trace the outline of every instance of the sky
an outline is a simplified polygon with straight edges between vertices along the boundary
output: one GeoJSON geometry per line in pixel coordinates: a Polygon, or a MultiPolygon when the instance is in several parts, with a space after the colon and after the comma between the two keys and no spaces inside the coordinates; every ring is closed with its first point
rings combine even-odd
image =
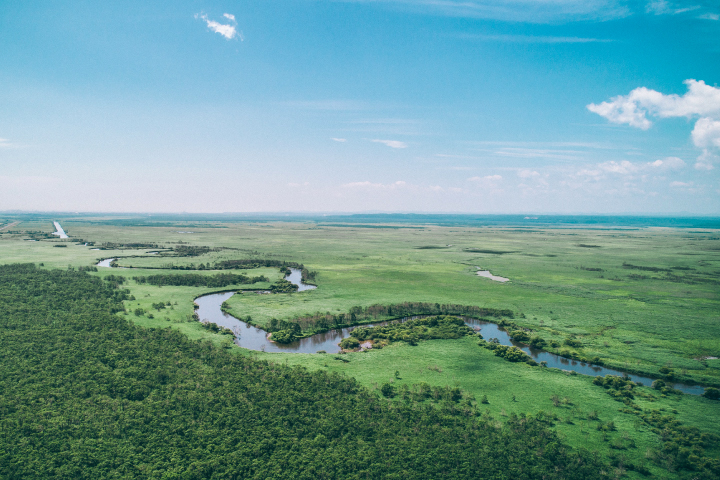
{"type": "Polygon", "coordinates": [[[488,213],[720,214],[720,3],[714,0],[398,0],[122,1],[0,1],[0,210],[111,212],[427,212],[488,213]]]}

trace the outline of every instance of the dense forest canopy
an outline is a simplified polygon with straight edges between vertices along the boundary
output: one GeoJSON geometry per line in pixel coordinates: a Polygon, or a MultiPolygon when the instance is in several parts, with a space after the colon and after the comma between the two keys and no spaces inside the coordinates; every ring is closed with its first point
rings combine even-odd
{"type": "Polygon", "coordinates": [[[0,478],[156,478],[160,479],[373,478],[467,478],[586,479],[605,478],[607,469],[593,454],[568,447],[547,426],[543,417],[510,416],[503,425],[477,411],[466,398],[453,397],[434,404],[401,395],[389,401],[359,385],[354,379],[264,362],[223,350],[208,342],[193,342],[175,330],[143,329],[112,313],[123,309],[124,291],[84,272],[36,269],[33,265],[0,265],[0,400],[0,478]]]}

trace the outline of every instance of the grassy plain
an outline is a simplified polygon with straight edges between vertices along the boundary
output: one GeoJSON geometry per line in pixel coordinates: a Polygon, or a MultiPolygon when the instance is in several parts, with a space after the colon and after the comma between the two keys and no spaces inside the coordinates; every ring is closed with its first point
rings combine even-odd
{"type": "MultiPolygon", "coordinates": [[[[375,228],[324,226],[313,223],[215,223],[203,226],[119,226],[68,218],[59,220],[73,238],[28,242],[26,234],[0,234],[0,263],[31,262],[54,268],[90,266],[102,258],[120,257],[120,265],[140,268],[102,269],[92,274],[131,276],[184,271],[154,270],[172,265],[211,264],[217,261],[252,257],[296,261],[317,272],[318,289],[295,294],[231,297],[231,312],[263,324],[274,318],[287,320],[315,312],[346,313],[351,307],[411,301],[464,304],[514,310],[516,323],[532,329],[548,341],[573,337],[584,344],[577,352],[588,358],[598,356],[608,365],[657,376],[660,367],[673,367],[680,379],[720,385],[720,361],[704,357],[720,357],[720,233],[715,230],[647,228],[642,229],[465,227],[375,228]],[[156,244],[164,248],[185,244],[223,249],[195,257],[170,257],[146,254],[154,248],[98,251],[72,243],[77,237],[94,243],[96,248],[106,242],[156,244]],[[476,276],[478,267],[511,279],[505,284],[476,276]]],[[[377,351],[345,355],[346,363],[333,355],[269,354],[235,349],[239,354],[259,356],[272,361],[343,372],[374,388],[384,382],[459,386],[479,399],[486,394],[490,404],[479,406],[499,418],[514,412],[553,411],[561,418],[554,427],[573,443],[642,462],[648,449],[658,448],[658,438],[634,415],[618,411],[622,406],[586,377],[510,363],[496,357],[469,339],[421,342],[419,346],[396,345],[377,351]],[[604,433],[595,429],[599,422],[614,421],[618,431],[604,433]],[[572,403],[556,406],[550,399],[555,395],[572,403]],[[635,448],[608,448],[629,444],[628,437],[635,441],[635,448]],[[588,414],[598,411],[599,421],[589,419],[588,414]]],[[[176,327],[193,339],[209,338],[218,343],[224,340],[189,320],[194,297],[217,289],[139,285],[130,280],[127,285],[135,299],[126,305],[129,312],[139,307],[152,312],[155,318],[126,314],[127,319],[151,328],[176,327]],[[151,304],[169,301],[173,307],[154,312],[151,304]]],[[[662,410],[688,425],[708,431],[720,431],[720,403],[689,395],[664,397],[654,394],[655,400],[637,399],[642,408],[662,410]]],[[[54,230],[49,221],[19,224],[8,230],[54,230]]],[[[278,269],[256,269],[244,273],[280,279],[278,269]]],[[[264,288],[258,284],[239,288],[264,288]]]]}

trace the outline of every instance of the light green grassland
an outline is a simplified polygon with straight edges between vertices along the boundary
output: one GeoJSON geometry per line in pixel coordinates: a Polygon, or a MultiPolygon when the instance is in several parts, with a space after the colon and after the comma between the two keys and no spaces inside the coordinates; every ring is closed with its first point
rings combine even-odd
{"type": "MultiPolygon", "coordinates": [[[[120,265],[144,268],[124,269],[101,269],[93,276],[120,275],[128,277],[158,273],[191,273],[178,270],[153,270],[170,264],[185,265],[254,257],[300,262],[316,273],[317,290],[291,294],[232,297],[229,302],[232,312],[262,325],[274,318],[286,320],[315,312],[346,313],[351,307],[412,301],[463,304],[514,310],[516,323],[534,330],[545,339],[561,341],[573,335],[584,344],[576,353],[588,358],[598,356],[608,365],[657,375],[659,367],[672,366],[680,377],[708,384],[720,384],[720,361],[701,358],[720,355],[720,238],[717,231],[674,229],[611,230],[596,229],[528,229],[439,227],[383,229],[349,227],[324,227],[309,223],[228,223],[219,228],[105,226],[69,218],[59,220],[72,236],[96,243],[153,243],[169,248],[183,242],[190,245],[227,248],[196,257],[165,257],[145,254],[153,249],[96,251],[57,239],[27,243],[22,235],[0,235],[0,263],[42,262],[46,268],[90,266],[101,258],[120,257],[120,265]],[[476,266],[512,280],[504,284],[476,276],[476,266]],[[668,270],[654,271],[625,268],[622,263],[668,270]],[[66,243],[66,248],[53,248],[53,244],[66,243]]],[[[385,382],[458,386],[478,399],[487,394],[490,404],[480,406],[501,420],[503,413],[551,411],[563,419],[553,427],[575,445],[596,449],[605,455],[617,452],[642,463],[647,449],[658,447],[658,438],[639,423],[637,416],[617,411],[625,405],[613,400],[602,388],[592,385],[589,377],[567,375],[561,371],[506,362],[468,339],[423,341],[416,347],[398,344],[376,351],[343,355],[347,363],[336,359],[337,355],[270,354],[231,348],[236,353],[255,356],[271,361],[342,372],[373,388],[385,382]],[[602,422],[614,421],[619,430],[604,436],[586,414],[596,410],[602,422]],[[615,451],[608,446],[627,434],[634,440],[637,448],[615,451]],[[551,396],[568,397],[573,404],[554,407],[551,396]]],[[[211,333],[190,320],[193,297],[218,289],[140,285],[130,280],[126,285],[137,300],[126,302],[126,318],[148,328],[177,328],[192,338],[227,344],[227,337],[211,333]],[[155,319],[131,313],[138,306],[152,313],[155,319]],[[170,301],[173,307],[154,311],[151,304],[170,301]]],[[[663,398],[656,394],[654,403],[640,398],[635,402],[645,409],[662,409],[686,424],[708,431],[720,430],[720,403],[688,395],[663,398]]],[[[282,277],[278,270],[265,268],[232,272],[267,276],[272,282],[282,277]]],[[[14,229],[54,231],[51,222],[17,225],[14,229]]],[[[237,286],[237,288],[266,288],[269,284],[237,286]]],[[[218,272],[205,270],[193,273],[213,274],[218,272]]]]}

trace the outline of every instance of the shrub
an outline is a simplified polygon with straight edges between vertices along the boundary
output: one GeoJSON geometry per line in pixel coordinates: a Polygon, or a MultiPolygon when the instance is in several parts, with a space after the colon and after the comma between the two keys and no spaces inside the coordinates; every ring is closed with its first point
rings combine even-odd
{"type": "Polygon", "coordinates": [[[347,350],[359,348],[360,344],[359,340],[356,338],[351,336],[351,337],[344,338],[340,343],[340,347],[343,349],[347,350]]]}
{"type": "Polygon", "coordinates": [[[666,385],[664,381],[659,379],[654,381],[653,381],[652,385],[651,385],[653,389],[660,390],[666,385]]]}
{"type": "Polygon", "coordinates": [[[530,338],[530,337],[525,331],[521,330],[514,330],[508,333],[513,340],[520,342],[527,342],[530,338]]]}
{"type": "Polygon", "coordinates": [[[281,330],[271,333],[271,340],[281,344],[285,344],[290,343],[296,340],[296,336],[294,330],[281,330]]]}
{"type": "Polygon", "coordinates": [[[568,346],[575,348],[581,348],[583,344],[579,341],[574,339],[566,338],[563,343],[568,346]]]}
{"type": "Polygon", "coordinates": [[[720,400],[720,389],[712,387],[707,387],[709,388],[706,388],[703,394],[704,397],[715,400],[720,400]]]}
{"type": "Polygon", "coordinates": [[[391,398],[395,396],[395,392],[394,388],[391,384],[387,383],[386,383],[382,385],[381,390],[382,395],[388,398],[391,398]]]}

